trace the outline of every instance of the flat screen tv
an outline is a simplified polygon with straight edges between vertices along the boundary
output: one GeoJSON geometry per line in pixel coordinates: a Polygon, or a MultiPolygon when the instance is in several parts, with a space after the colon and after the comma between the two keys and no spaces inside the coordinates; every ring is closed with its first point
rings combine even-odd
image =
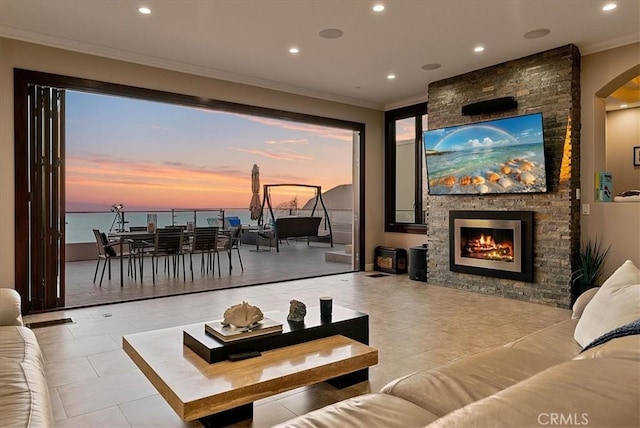
{"type": "Polygon", "coordinates": [[[532,193],[547,192],[542,113],[532,114],[424,131],[424,147],[430,195],[532,193]]]}

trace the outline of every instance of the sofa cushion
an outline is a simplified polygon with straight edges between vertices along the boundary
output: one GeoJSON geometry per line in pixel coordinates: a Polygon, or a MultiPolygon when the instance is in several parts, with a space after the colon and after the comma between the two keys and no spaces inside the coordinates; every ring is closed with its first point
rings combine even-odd
{"type": "Polygon", "coordinates": [[[511,387],[449,414],[427,426],[431,428],[442,427],[528,427],[553,426],[618,427],[637,427],[640,420],[640,383],[637,378],[640,371],[640,362],[605,358],[590,358],[592,359],[573,360],[554,366],[511,387]]]}
{"type": "Polygon", "coordinates": [[[640,335],[631,335],[614,339],[602,344],[589,349],[581,353],[573,359],[600,358],[614,358],[634,360],[640,362],[640,335]]]}
{"type": "Polygon", "coordinates": [[[553,325],[523,337],[504,346],[536,353],[540,353],[553,358],[560,362],[566,361],[573,358],[581,351],[582,347],[573,338],[574,331],[578,321],[577,319],[572,319],[553,325]]]}
{"type": "Polygon", "coordinates": [[[0,427],[50,427],[54,426],[48,387],[41,367],[29,361],[21,362],[0,357],[0,427]]]}
{"type": "Polygon", "coordinates": [[[384,394],[365,394],[336,403],[293,419],[277,426],[279,428],[360,428],[364,427],[371,428],[390,428],[394,427],[411,428],[423,427],[438,418],[421,407],[399,398],[384,394]]]}
{"type": "Polygon", "coordinates": [[[0,427],[45,427],[54,426],[52,410],[44,367],[43,358],[34,333],[29,328],[18,326],[2,326],[0,330],[0,399],[0,427]]]}
{"type": "Polygon", "coordinates": [[[0,347],[1,351],[0,358],[21,362],[26,361],[31,361],[44,367],[44,362],[40,348],[35,335],[33,331],[27,327],[15,326],[4,326],[0,328],[0,347]]]}
{"type": "Polygon", "coordinates": [[[440,367],[415,373],[396,380],[384,387],[381,392],[400,397],[417,405],[438,416],[442,416],[452,411],[502,390],[551,366],[558,363],[557,359],[541,354],[531,353],[523,350],[500,347],[462,358],[440,367]]]}
{"type": "Polygon", "coordinates": [[[640,270],[628,259],[624,264],[617,269],[603,284],[589,303],[585,307],[576,327],[574,335],[575,339],[583,348],[597,338],[614,329],[640,318],[640,270]]]}

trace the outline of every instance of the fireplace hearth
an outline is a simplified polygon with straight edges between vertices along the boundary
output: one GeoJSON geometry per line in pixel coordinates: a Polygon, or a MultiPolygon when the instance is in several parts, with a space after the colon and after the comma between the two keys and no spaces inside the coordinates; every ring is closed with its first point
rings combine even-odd
{"type": "Polygon", "coordinates": [[[532,282],[533,282],[533,212],[529,211],[449,211],[450,271],[532,282]]]}

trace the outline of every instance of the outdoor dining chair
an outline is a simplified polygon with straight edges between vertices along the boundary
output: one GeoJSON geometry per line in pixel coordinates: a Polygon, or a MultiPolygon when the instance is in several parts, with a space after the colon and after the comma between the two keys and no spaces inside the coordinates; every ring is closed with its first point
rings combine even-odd
{"type": "Polygon", "coordinates": [[[230,228],[228,240],[226,242],[225,249],[227,250],[229,258],[229,270],[231,275],[232,263],[231,264],[232,251],[235,249],[237,252],[242,272],[244,271],[239,245],[241,240],[242,230],[242,225],[230,228]]]}
{"type": "Polygon", "coordinates": [[[215,258],[218,258],[218,272],[220,277],[220,265],[218,247],[218,237],[219,227],[195,227],[193,233],[193,238],[190,246],[187,251],[190,257],[190,267],[192,280],[193,282],[193,254],[201,254],[201,272],[209,273],[209,270],[215,271],[215,258]]]}
{"type": "MultiPolygon", "coordinates": [[[[133,259],[137,262],[140,272],[141,282],[143,278],[144,268],[144,259],[152,254],[154,247],[155,249],[154,237],[151,235],[142,239],[138,237],[132,237],[130,240],[130,246],[133,259]]],[[[148,226],[129,226],[129,232],[148,232],[148,226]]]]}
{"type": "Polygon", "coordinates": [[[181,255],[182,257],[183,280],[186,281],[183,240],[183,232],[182,228],[163,228],[156,231],[154,244],[154,248],[152,252],[152,267],[153,283],[155,286],[155,278],[157,271],[159,257],[165,257],[165,271],[168,272],[172,271],[174,277],[179,276],[179,259],[181,255]]]}
{"type": "MultiPolygon", "coordinates": [[[[108,279],[111,280],[111,258],[118,257],[118,254],[115,249],[116,245],[120,244],[117,242],[110,242],[104,232],[102,232],[98,229],[93,229],[94,236],[96,240],[98,255],[96,267],[94,274],[93,282],[95,283],[101,260],[104,260],[99,286],[101,287],[103,281],[105,270],[108,264],[108,279]]],[[[131,262],[131,252],[126,252],[119,256],[123,257],[128,257],[128,270],[130,275],[132,269],[131,262]]]]}

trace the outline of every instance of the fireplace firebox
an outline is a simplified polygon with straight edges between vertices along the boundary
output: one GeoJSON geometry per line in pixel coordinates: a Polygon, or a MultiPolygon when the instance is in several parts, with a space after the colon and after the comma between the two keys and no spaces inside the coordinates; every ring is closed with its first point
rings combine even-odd
{"type": "Polygon", "coordinates": [[[450,271],[524,281],[533,283],[533,211],[449,211],[450,271]]]}

